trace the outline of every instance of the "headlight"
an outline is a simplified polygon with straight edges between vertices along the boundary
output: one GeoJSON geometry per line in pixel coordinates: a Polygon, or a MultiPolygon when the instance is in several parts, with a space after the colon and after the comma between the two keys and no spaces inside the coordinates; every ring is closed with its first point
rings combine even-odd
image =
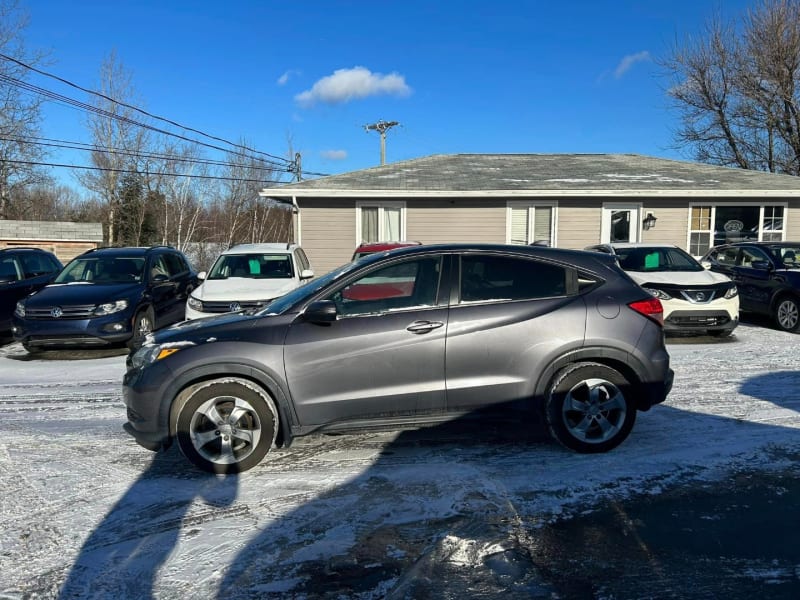
{"type": "Polygon", "coordinates": [[[734,285],[729,288],[726,292],[724,296],[724,298],[729,299],[736,297],[738,295],[738,291],[736,286],[734,285]]]}
{"type": "Polygon", "coordinates": [[[25,305],[23,301],[18,301],[15,308],[14,313],[17,317],[24,318],[26,313],[25,309],[25,305]]]}
{"type": "Polygon", "coordinates": [[[644,290],[649,293],[653,296],[661,300],[669,300],[673,298],[670,295],[663,291],[658,289],[645,287],[644,290]]]}
{"type": "Polygon", "coordinates": [[[189,307],[195,310],[202,311],[203,309],[203,302],[194,297],[190,295],[187,301],[189,307]]]}
{"type": "Polygon", "coordinates": [[[140,368],[167,357],[187,347],[195,345],[193,342],[183,342],[178,344],[171,344],[163,345],[159,344],[145,345],[139,348],[134,354],[131,359],[131,366],[134,368],[140,368]]]}
{"type": "Polygon", "coordinates": [[[102,316],[111,314],[122,311],[128,307],[128,300],[120,300],[110,303],[106,303],[98,305],[94,311],[94,316],[102,316]]]}

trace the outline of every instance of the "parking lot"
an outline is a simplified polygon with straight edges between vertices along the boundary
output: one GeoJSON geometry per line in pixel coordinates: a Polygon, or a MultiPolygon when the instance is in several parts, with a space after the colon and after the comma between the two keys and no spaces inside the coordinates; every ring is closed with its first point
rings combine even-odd
{"type": "Polygon", "coordinates": [[[539,424],[456,423],[412,431],[298,438],[292,447],[270,453],[262,464],[236,477],[211,477],[194,470],[174,449],[156,456],[137,446],[121,429],[126,414],[119,395],[125,352],[44,353],[32,358],[14,343],[0,347],[0,518],[0,597],[112,597],[231,598],[262,597],[357,598],[481,597],[542,598],[707,597],[798,597],[800,560],[794,545],[777,536],[798,526],[796,462],[800,452],[800,372],[796,371],[798,337],[754,323],[743,323],[731,339],[669,338],[668,344],[677,376],[668,402],[640,415],[629,440],[607,455],[575,455],[551,443],[539,424]]]}

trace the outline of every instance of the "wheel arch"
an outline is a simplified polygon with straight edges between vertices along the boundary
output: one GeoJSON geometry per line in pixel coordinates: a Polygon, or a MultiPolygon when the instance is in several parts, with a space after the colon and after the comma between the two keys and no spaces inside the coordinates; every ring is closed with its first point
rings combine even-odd
{"type": "Polygon", "coordinates": [[[292,415],[286,395],[274,376],[248,365],[236,363],[221,363],[196,367],[179,375],[170,385],[165,395],[169,400],[161,409],[167,411],[166,417],[168,425],[168,435],[170,442],[175,438],[177,431],[177,421],[180,410],[187,400],[191,391],[202,384],[219,379],[241,379],[254,384],[263,390],[275,404],[279,419],[275,442],[278,447],[288,447],[292,440],[292,415]]]}
{"type": "Polygon", "coordinates": [[[589,347],[575,350],[560,356],[551,362],[542,372],[535,384],[534,396],[543,409],[548,389],[562,369],[575,363],[586,362],[598,363],[607,366],[616,370],[626,378],[631,385],[636,386],[641,384],[645,378],[645,368],[637,358],[624,350],[612,348],[589,347]]]}

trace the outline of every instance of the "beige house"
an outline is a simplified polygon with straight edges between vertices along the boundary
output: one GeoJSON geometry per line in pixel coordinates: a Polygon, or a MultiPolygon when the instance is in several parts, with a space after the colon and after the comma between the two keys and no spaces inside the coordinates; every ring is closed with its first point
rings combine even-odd
{"type": "Polygon", "coordinates": [[[370,241],[415,240],[423,243],[470,242],[527,244],[538,242],[566,248],[580,248],[604,242],[637,241],[675,244],[700,257],[712,245],[733,240],[800,240],[800,178],[629,154],[459,154],[436,155],[263,190],[260,195],[295,205],[294,239],[303,246],[318,275],[350,260],[356,245],[370,241]]]}

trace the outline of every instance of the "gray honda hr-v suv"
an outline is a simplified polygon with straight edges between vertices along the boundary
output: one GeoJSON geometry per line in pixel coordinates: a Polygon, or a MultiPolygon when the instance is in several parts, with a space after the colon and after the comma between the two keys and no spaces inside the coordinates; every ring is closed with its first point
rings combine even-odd
{"type": "Polygon", "coordinates": [[[123,388],[128,420],[124,427],[143,447],[157,451],[176,439],[183,454],[198,467],[216,473],[240,472],[255,466],[273,446],[288,446],[294,437],[318,431],[417,426],[493,409],[520,419],[542,416],[555,440],[577,452],[603,452],[618,446],[630,433],[637,413],[663,401],[671,388],[673,375],[664,343],[661,303],[634,283],[607,254],[528,246],[446,244],[422,245],[379,253],[343,266],[278,299],[255,314],[239,313],[186,322],[149,336],[143,347],[129,356],[123,388]]]}

